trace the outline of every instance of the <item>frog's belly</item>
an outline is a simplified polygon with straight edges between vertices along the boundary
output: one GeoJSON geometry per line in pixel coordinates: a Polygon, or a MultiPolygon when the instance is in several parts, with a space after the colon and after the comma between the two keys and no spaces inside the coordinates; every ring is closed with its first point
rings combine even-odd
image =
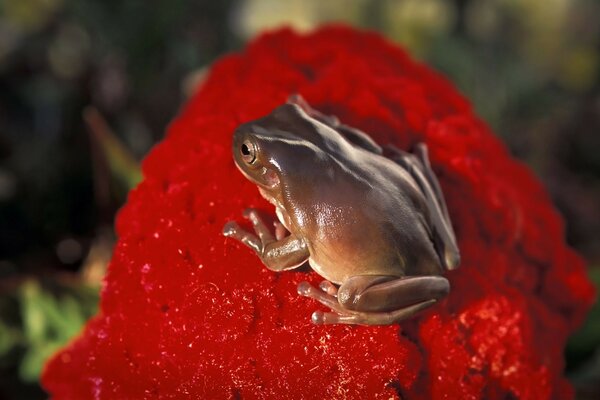
{"type": "Polygon", "coordinates": [[[443,273],[439,261],[432,244],[424,240],[415,242],[408,246],[390,247],[385,241],[365,240],[361,242],[355,242],[349,246],[339,244],[324,243],[327,245],[321,247],[309,242],[309,262],[314,271],[326,279],[337,284],[343,283],[350,277],[360,275],[368,275],[393,276],[398,277],[424,275],[439,275],[443,273]],[[378,247],[377,243],[384,243],[378,247]]]}
{"type": "Polygon", "coordinates": [[[346,281],[349,277],[360,275],[377,275],[396,276],[401,277],[405,275],[402,266],[398,261],[394,262],[389,261],[369,262],[368,260],[351,258],[335,261],[327,260],[323,260],[316,257],[310,257],[308,261],[312,269],[325,279],[336,284],[341,284],[346,281]]]}
{"type": "Polygon", "coordinates": [[[314,271],[322,277],[327,280],[333,283],[340,284],[344,281],[344,277],[340,276],[340,275],[335,273],[331,273],[330,269],[324,267],[320,264],[313,258],[309,258],[309,264],[314,271]]]}

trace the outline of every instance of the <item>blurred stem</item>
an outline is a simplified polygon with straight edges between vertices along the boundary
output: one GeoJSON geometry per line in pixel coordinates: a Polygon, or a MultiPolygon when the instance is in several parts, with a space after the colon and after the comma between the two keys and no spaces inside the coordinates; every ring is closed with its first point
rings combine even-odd
{"type": "MultiPolygon", "coordinates": [[[[88,106],[83,113],[83,118],[88,127],[90,134],[93,151],[97,154],[99,148],[103,160],[107,163],[111,173],[118,180],[128,189],[135,187],[142,180],[142,174],[139,165],[131,153],[112,130],[104,118],[94,106],[88,106]]],[[[108,200],[108,193],[104,187],[97,187],[99,199],[101,201],[108,200]]],[[[106,181],[105,177],[99,177],[98,182],[106,181]]]]}

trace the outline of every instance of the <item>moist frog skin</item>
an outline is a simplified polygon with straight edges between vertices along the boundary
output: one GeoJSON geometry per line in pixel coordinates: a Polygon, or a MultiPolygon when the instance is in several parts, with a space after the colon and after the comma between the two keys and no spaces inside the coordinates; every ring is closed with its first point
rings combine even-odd
{"type": "Polygon", "coordinates": [[[426,144],[418,143],[411,154],[391,146],[380,147],[364,132],[341,123],[336,117],[325,115],[313,109],[299,96],[292,96],[288,102],[278,107],[265,117],[239,126],[234,133],[232,150],[235,164],[245,177],[256,185],[262,196],[274,205],[278,219],[272,232],[255,209],[244,210],[244,216],[252,222],[255,233],[246,231],[235,222],[228,222],[223,229],[224,235],[238,240],[253,250],[271,271],[284,271],[298,267],[307,261],[313,270],[325,279],[317,289],[305,281],[298,285],[298,293],[317,300],[330,308],[331,312],[314,311],[312,321],[316,324],[338,324],[383,325],[397,323],[431,306],[449,293],[450,284],[443,276],[445,271],[457,268],[460,262],[459,251],[441,189],[429,163],[426,144]]]}

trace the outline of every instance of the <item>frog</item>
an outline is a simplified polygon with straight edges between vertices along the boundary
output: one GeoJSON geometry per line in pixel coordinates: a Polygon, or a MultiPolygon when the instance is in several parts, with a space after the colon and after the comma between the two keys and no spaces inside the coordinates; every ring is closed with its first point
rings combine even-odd
{"type": "Polygon", "coordinates": [[[337,117],[323,113],[313,108],[299,95],[292,95],[288,100],[263,117],[240,125],[233,134],[232,149],[234,163],[244,177],[257,186],[259,193],[275,207],[276,218],[271,228],[265,221],[264,215],[255,208],[247,208],[242,215],[251,222],[253,232],[243,229],[237,221],[228,221],[223,228],[223,236],[235,239],[255,252],[267,269],[278,272],[295,269],[307,263],[324,280],[316,287],[304,280],[297,285],[298,294],[315,300],[330,310],[312,312],[311,321],[315,324],[390,325],[412,317],[431,307],[450,293],[450,285],[445,273],[460,265],[460,253],[443,193],[429,160],[428,149],[426,143],[417,143],[409,153],[390,144],[381,146],[362,130],[342,123],[337,117]]]}

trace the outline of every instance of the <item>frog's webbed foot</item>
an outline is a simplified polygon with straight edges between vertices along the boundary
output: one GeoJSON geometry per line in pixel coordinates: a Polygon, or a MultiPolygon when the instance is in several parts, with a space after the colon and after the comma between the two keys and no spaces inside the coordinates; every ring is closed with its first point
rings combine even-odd
{"type": "MultiPolygon", "coordinates": [[[[236,239],[252,249],[259,255],[264,247],[264,246],[275,241],[275,238],[255,209],[248,208],[244,211],[243,216],[252,222],[255,234],[249,232],[240,227],[237,222],[233,221],[227,222],[223,228],[223,236],[230,237],[236,239]]],[[[281,236],[281,231],[276,226],[276,233],[281,236]]]]}
{"type": "MultiPolygon", "coordinates": [[[[345,313],[346,311],[342,305],[338,301],[336,296],[337,294],[337,289],[334,285],[327,281],[322,282],[320,285],[320,290],[312,286],[309,282],[304,281],[299,283],[297,289],[299,295],[312,298],[316,300],[339,313],[345,313]]],[[[314,312],[313,315],[313,322],[318,323],[314,321],[314,312]]]]}
{"type": "Polygon", "coordinates": [[[444,277],[434,276],[408,277],[402,278],[383,276],[356,276],[351,278],[338,289],[332,284],[326,281],[321,283],[319,291],[307,282],[303,282],[298,285],[298,294],[317,300],[335,312],[316,311],[312,314],[311,321],[316,324],[348,324],[371,325],[389,325],[411,317],[434,304],[448,293],[449,287],[448,281],[444,277]]]}
{"type": "Polygon", "coordinates": [[[254,229],[255,233],[248,232],[239,226],[236,221],[231,221],[225,224],[223,228],[223,235],[237,240],[252,249],[269,269],[276,271],[291,269],[300,265],[307,259],[309,255],[307,247],[304,241],[293,235],[287,235],[287,230],[278,222],[274,223],[275,231],[274,235],[260,216],[257,210],[250,208],[245,210],[243,216],[251,221],[254,229]]]}
{"type": "Polygon", "coordinates": [[[324,324],[343,324],[366,325],[390,325],[411,317],[436,303],[436,300],[428,300],[402,309],[389,312],[357,313],[351,313],[347,311],[342,313],[332,313],[319,311],[315,311],[311,317],[311,321],[315,324],[319,325],[324,324]]]}

